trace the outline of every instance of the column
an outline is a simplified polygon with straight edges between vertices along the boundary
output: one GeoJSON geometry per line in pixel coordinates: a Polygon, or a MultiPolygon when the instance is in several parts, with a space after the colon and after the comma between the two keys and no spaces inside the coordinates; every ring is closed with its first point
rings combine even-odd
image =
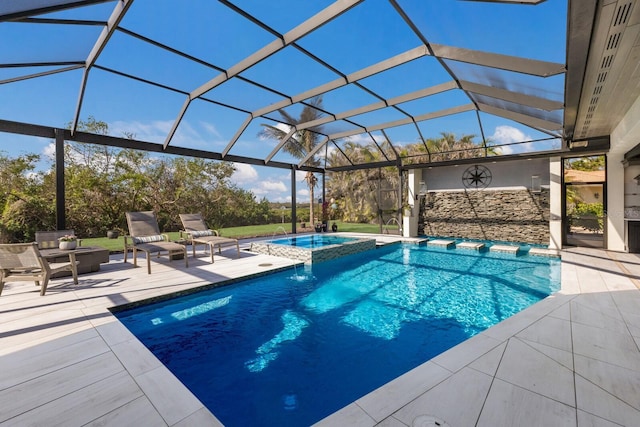
{"type": "Polygon", "coordinates": [[[550,183],[550,211],[549,228],[550,234],[549,249],[554,249],[558,250],[562,249],[563,230],[562,227],[562,161],[561,157],[553,157],[549,159],[550,183]]]}

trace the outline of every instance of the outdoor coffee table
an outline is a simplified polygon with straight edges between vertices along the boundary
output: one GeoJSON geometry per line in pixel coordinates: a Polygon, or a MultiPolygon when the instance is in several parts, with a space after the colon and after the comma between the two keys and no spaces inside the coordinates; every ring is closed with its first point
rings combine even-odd
{"type": "MultiPolygon", "coordinates": [[[[77,267],[77,273],[80,274],[98,271],[100,270],[100,263],[109,263],[109,250],[105,248],[97,246],[92,246],[82,247],[82,246],[72,250],[50,249],[41,249],[39,253],[49,262],[66,262],[70,260],[70,253],[74,256],[79,263],[77,267]]],[[[54,273],[53,278],[67,276],[71,275],[71,272],[65,272],[54,273]]]]}

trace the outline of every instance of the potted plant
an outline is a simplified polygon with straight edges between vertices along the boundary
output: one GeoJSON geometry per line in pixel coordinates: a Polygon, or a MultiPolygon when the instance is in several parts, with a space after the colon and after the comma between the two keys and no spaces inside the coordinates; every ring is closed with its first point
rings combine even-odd
{"type": "Polygon", "coordinates": [[[108,239],[117,239],[119,236],[119,230],[115,229],[111,229],[113,230],[108,230],[106,234],[108,239]]]}
{"type": "Polygon", "coordinates": [[[322,205],[322,217],[321,215],[322,221],[322,231],[326,232],[328,230],[329,214],[329,203],[325,201],[322,205]]]}
{"type": "Polygon", "coordinates": [[[59,249],[64,250],[72,250],[76,248],[77,246],[77,237],[74,235],[66,235],[59,238],[59,249]]]}

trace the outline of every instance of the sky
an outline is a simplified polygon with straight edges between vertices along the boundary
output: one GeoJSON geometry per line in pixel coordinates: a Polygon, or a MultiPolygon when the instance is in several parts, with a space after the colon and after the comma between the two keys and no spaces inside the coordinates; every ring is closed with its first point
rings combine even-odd
{"type": "MultiPolygon", "coordinates": [[[[108,124],[111,135],[133,134],[139,140],[163,143],[185,100],[185,95],[123,77],[105,69],[138,76],[188,93],[217,76],[219,71],[150,45],[123,32],[116,32],[89,74],[79,118],[93,117],[108,124]]],[[[65,128],[73,118],[80,93],[82,70],[75,70],[14,82],[8,79],[49,70],[53,67],[19,67],[14,64],[85,60],[100,32],[101,27],[80,25],[68,26],[3,22],[0,26],[0,119],[65,128]]],[[[536,6],[495,4],[491,2],[450,0],[424,1],[398,1],[430,43],[440,44],[560,63],[565,62],[566,0],[548,0],[536,6]]],[[[274,40],[274,36],[220,3],[200,0],[177,3],[169,0],[136,0],[120,26],[226,70],[274,40]]],[[[421,45],[421,41],[406,27],[395,9],[385,0],[368,0],[297,41],[299,45],[346,75],[421,45]]],[[[222,152],[241,127],[248,114],[196,99],[189,106],[171,143],[176,146],[222,152]]],[[[241,73],[242,77],[273,88],[291,97],[340,77],[317,64],[289,46],[241,73]]],[[[475,111],[418,123],[421,133],[426,139],[447,131],[459,135],[484,135],[495,144],[535,140],[549,136],[525,125],[480,112],[483,129],[479,128],[475,111]]],[[[393,69],[364,79],[359,83],[389,99],[452,79],[433,57],[424,57],[393,69]]],[[[447,60],[447,65],[465,80],[487,82],[495,86],[563,101],[563,76],[538,79],[447,60]]],[[[258,2],[251,0],[237,0],[233,2],[282,34],[331,4],[328,0],[258,2]]],[[[291,201],[291,171],[237,163],[233,181],[239,186],[273,202],[291,201]]],[[[205,94],[206,98],[254,112],[283,98],[237,79],[231,79],[205,94]]],[[[277,123],[260,117],[253,119],[228,153],[262,159],[272,151],[276,143],[258,137],[263,124],[277,123]]],[[[350,85],[324,94],[324,108],[336,114],[378,101],[370,93],[350,85]]],[[[52,140],[0,132],[0,150],[9,155],[25,153],[52,154],[52,140]]],[[[427,98],[406,103],[401,107],[413,116],[470,103],[460,91],[450,91],[427,98]]],[[[108,3],[56,13],[54,17],[106,20],[116,3],[108,3]]],[[[400,114],[389,107],[353,118],[365,126],[397,120],[400,114]]],[[[398,126],[387,131],[394,146],[417,142],[418,136],[414,126],[398,126]]],[[[296,174],[297,201],[304,202],[309,198],[302,172],[296,174]]],[[[543,149],[539,142],[502,148],[504,154],[530,149],[543,149]]],[[[349,123],[339,121],[327,126],[328,134],[348,130],[349,123]]],[[[280,151],[272,160],[298,163],[289,155],[280,151]]],[[[301,109],[293,105],[286,110],[297,117],[301,109]]],[[[357,135],[350,141],[361,141],[367,136],[357,135]]],[[[384,138],[379,132],[372,133],[378,141],[384,138]]]]}

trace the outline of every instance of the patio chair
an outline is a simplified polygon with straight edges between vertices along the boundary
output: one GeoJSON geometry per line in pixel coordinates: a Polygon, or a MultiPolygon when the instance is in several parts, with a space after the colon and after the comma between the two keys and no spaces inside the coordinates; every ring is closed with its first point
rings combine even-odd
{"type": "Polygon", "coordinates": [[[33,281],[37,286],[41,286],[40,295],[44,296],[50,279],[52,274],[63,271],[71,271],[73,276],[74,284],[78,284],[77,273],[77,263],[74,252],[69,252],[69,262],[55,263],[50,263],[40,255],[38,248],[37,243],[0,244],[0,294],[2,293],[5,283],[17,281],[33,281]]]}
{"type": "Polygon", "coordinates": [[[141,251],[146,253],[147,266],[148,274],[151,274],[151,265],[150,260],[151,254],[157,254],[158,258],[161,254],[167,253],[170,261],[177,255],[183,255],[185,262],[185,267],[188,267],[188,263],[186,250],[186,246],[181,244],[169,241],[168,235],[160,233],[156,217],[153,211],[144,211],[140,212],[126,212],[127,221],[129,234],[124,236],[124,262],[127,263],[127,255],[130,248],[133,252],[133,264],[137,267],[137,252],[141,251]]]}
{"type": "Polygon", "coordinates": [[[201,214],[178,214],[185,229],[180,232],[181,236],[185,236],[187,241],[191,242],[194,258],[196,255],[196,245],[199,244],[205,245],[205,253],[206,247],[210,247],[211,257],[211,262],[214,263],[214,250],[216,245],[221,255],[221,246],[228,246],[232,245],[236,247],[237,253],[236,257],[240,257],[239,244],[238,239],[221,237],[217,231],[208,228],[201,214]]]}

